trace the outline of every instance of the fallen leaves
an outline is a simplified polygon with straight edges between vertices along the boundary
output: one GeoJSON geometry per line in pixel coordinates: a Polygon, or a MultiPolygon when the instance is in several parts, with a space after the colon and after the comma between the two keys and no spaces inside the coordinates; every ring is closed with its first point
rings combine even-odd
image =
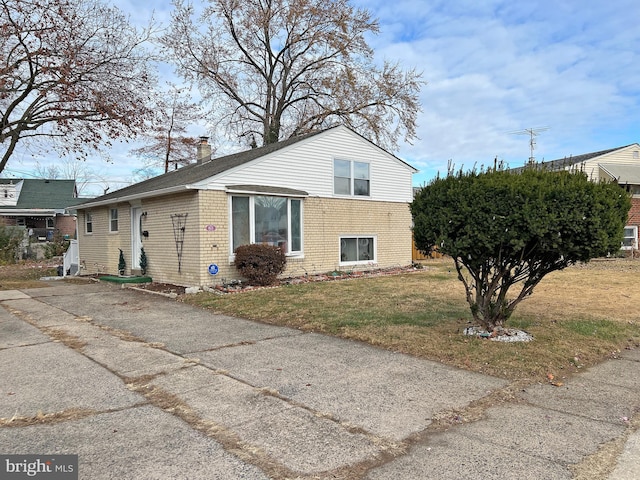
{"type": "Polygon", "coordinates": [[[550,384],[557,387],[563,386],[564,384],[563,382],[555,380],[555,376],[551,373],[547,373],[547,378],[550,384]]]}

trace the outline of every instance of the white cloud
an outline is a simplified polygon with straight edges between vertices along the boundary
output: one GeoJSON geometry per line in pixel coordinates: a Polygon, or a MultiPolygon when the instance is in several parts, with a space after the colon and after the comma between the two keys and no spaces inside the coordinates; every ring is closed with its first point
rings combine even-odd
{"type": "Polygon", "coordinates": [[[453,1],[432,2],[407,0],[396,2],[362,1],[356,3],[372,10],[380,19],[382,33],[370,40],[378,56],[400,60],[406,66],[414,66],[423,71],[427,85],[421,94],[422,110],[418,131],[421,141],[401,149],[400,155],[430,175],[446,166],[450,157],[458,166],[492,162],[496,155],[514,166],[523,164],[529,156],[529,137],[510,134],[523,129],[545,126],[550,127],[538,136],[535,158],[548,160],[623,145],[640,141],[640,107],[638,99],[640,80],[640,30],[636,25],[640,12],[637,2],[617,0],[586,5],[576,1],[491,2],[453,1]]]}
{"type": "MultiPolygon", "coordinates": [[[[425,172],[415,178],[419,185],[438,171],[445,172],[449,158],[457,165],[490,164],[496,156],[514,166],[522,165],[529,156],[529,137],[511,132],[545,126],[549,128],[537,137],[536,158],[548,160],[640,142],[640,29],[637,24],[640,14],[640,4],[635,0],[612,0],[587,4],[574,0],[516,2],[499,0],[435,0],[353,0],[354,5],[369,9],[380,21],[381,33],[368,38],[379,60],[392,59],[422,71],[427,82],[420,96],[423,111],[418,120],[418,140],[412,145],[403,145],[398,155],[425,172]]],[[[146,19],[155,8],[158,20],[168,21],[171,8],[169,0],[146,1],[144,11],[134,0],[117,0],[117,4],[129,11],[133,18],[146,19]]],[[[101,167],[114,172],[131,163],[131,159],[118,153],[112,166],[101,167]]]]}

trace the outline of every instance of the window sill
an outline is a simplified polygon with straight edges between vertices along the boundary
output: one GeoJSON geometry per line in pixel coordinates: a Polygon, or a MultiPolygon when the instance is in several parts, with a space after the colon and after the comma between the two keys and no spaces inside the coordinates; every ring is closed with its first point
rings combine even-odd
{"type": "Polygon", "coordinates": [[[366,261],[350,261],[342,262],[344,261],[339,262],[339,266],[345,266],[343,267],[354,266],[368,266],[372,268],[377,268],[378,265],[376,261],[368,260],[366,261]]]}

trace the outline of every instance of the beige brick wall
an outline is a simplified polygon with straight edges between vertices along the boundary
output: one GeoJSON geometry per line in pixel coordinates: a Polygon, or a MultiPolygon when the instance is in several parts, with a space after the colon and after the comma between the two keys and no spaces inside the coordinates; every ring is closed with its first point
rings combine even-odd
{"type": "Polygon", "coordinates": [[[319,198],[307,198],[304,202],[304,259],[290,258],[286,274],[295,276],[307,273],[320,273],[336,270],[363,270],[411,264],[412,253],[411,236],[411,216],[407,203],[399,203],[319,198]],[[372,264],[345,266],[340,264],[340,236],[375,236],[377,240],[377,255],[376,262],[372,264]]]}
{"type": "MultiPolygon", "coordinates": [[[[400,203],[321,198],[305,198],[303,202],[304,257],[289,257],[285,276],[296,276],[340,270],[364,270],[410,264],[412,259],[411,228],[411,217],[407,203],[400,203]],[[344,266],[340,264],[340,236],[376,236],[377,256],[376,263],[344,266]]],[[[215,285],[238,277],[238,272],[230,261],[229,228],[229,196],[221,191],[192,191],[160,198],[143,200],[140,206],[146,214],[142,220],[142,230],[149,231],[149,236],[142,239],[148,262],[147,274],[155,281],[185,285],[215,285]],[[178,259],[172,219],[173,214],[187,214],[185,227],[181,266],[178,273],[178,259]],[[214,276],[208,273],[209,264],[217,264],[220,272],[214,276]]],[[[117,274],[118,247],[123,248],[129,274],[131,265],[130,204],[119,204],[119,233],[108,233],[109,208],[92,209],[94,230],[89,243],[84,230],[84,212],[78,215],[81,264],[84,260],[82,274],[101,273],[117,274]]]]}
{"type": "MultiPolygon", "coordinates": [[[[362,270],[412,264],[411,217],[407,203],[397,203],[318,198],[306,198],[303,203],[304,223],[304,258],[290,257],[284,276],[291,276],[326,272],[334,270],[362,270]],[[339,235],[369,235],[377,237],[377,263],[369,265],[341,266],[339,235]]],[[[229,196],[223,191],[201,191],[197,202],[198,214],[198,225],[191,224],[192,214],[188,217],[187,233],[193,232],[194,242],[198,244],[200,255],[199,260],[196,249],[187,261],[187,245],[185,236],[185,256],[183,260],[183,275],[178,275],[170,269],[159,269],[149,259],[150,267],[149,274],[157,281],[166,281],[186,285],[215,285],[240,277],[234,265],[228,260],[231,254],[229,240],[229,196]],[[218,264],[219,272],[215,276],[208,273],[209,264],[218,264]]],[[[175,245],[170,245],[172,250],[166,249],[162,264],[175,262],[175,245]]],[[[154,235],[150,229],[150,238],[144,240],[146,250],[150,258],[154,251],[150,242],[154,235]]],[[[145,222],[150,222],[155,215],[148,202],[142,207],[149,212],[145,222]]],[[[170,235],[174,233],[165,231],[164,236],[170,235]]],[[[143,228],[147,229],[147,223],[143,223],[143,228]]]]}
{"type": "Polygon", "coordinates": [[[154,281],[184,285],[199,285],[199,280],[197,272],[200,264],[199,253],[199,244],[200,226],[197,191],[189,192],[143,200],[140,207],[147,214],[142,219],[142,230],[149,233],[148,237],[142,237],[142,242],[148,262],[147,273],[154,281]],[[174,234],[174,222],[171,215],[183,215],[184,231],[181,260],[179,261],[174,234]]]}
{"type": "Polygon", "coordinates": [[[212,285],[219,284],[237,277],[237,272],[235,268],[229,261],[230,252],[229,237],[229,197],[226,192],[218,191],[201,191],[200,196],[200,232],[201,266],[199,270],[200,280],[199,285],[212,285]],[[219,268],[219,272],[215,275],[209,274],[208,269],[209,264],[216,264],[219,268]]]}

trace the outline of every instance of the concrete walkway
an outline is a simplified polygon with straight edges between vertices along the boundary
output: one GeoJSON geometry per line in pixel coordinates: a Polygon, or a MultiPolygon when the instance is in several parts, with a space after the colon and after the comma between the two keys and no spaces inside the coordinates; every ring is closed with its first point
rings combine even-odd
{"type": "Polygon", "coordinates": [[[53,282],[47,288],[0,292],[0,380],[0,454],[79,454],[80,478],[95,480],[116,478],[145,479],[569,479],[586,467],[591,479],[627,480],[640,478],[640,437],[637,428],[640,406],[640,350],[631,351],[574,377],[562,387],[539,385],[517,391],[505,381],[349,341],[212,314],[166,298],[109,285],[53,282]],[[601,472],[596,465],[610,465],[601,472]]]}

